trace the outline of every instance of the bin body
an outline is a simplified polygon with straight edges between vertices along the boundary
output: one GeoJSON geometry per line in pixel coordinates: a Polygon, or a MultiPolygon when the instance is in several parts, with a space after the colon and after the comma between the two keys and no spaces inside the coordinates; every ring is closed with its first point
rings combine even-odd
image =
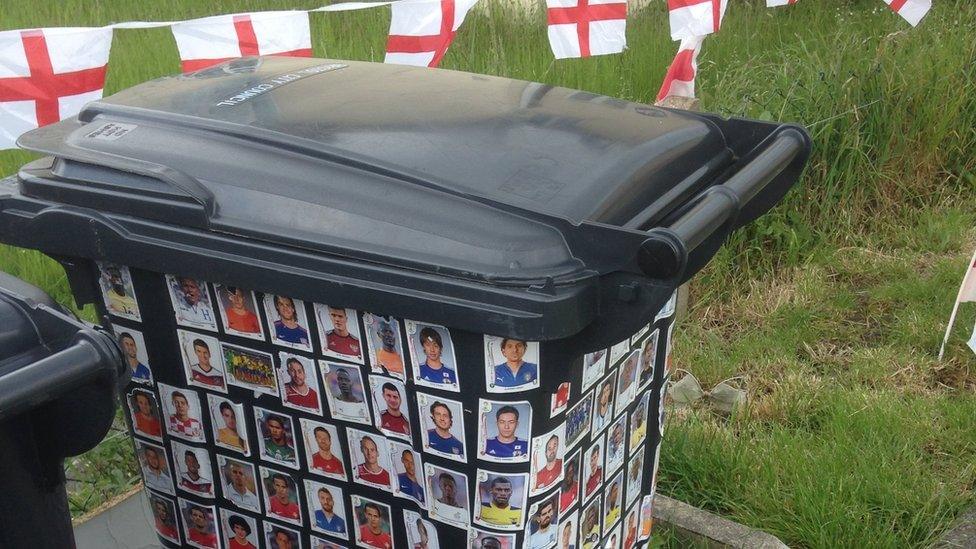
{"type": "Polygon", "coordinates": [[[43,251],[63,262],[78,303],[96,303],[127,354],[132,378],[122,395],[161,542],[202,547],[634,547],[647,543],[659,450],[675,290],[706,263],[730,232],[774,206],[796,180],[809,152],[809,139],[798,127],[671,111],[546,85],[448,71],[294,58],[247,58],[188,75],[149,82],[87,106],[77,118],[27,133],[19,145],[47,155],[0,184],[0,240],[43,251]]]}
{"type": "Polygon", "coordinates": [[[175,520],[156,524],[163,541],[208,544],[193,524],[192,509],[204,510],[205,530],[222,538],[223,547],[233,547],[232,515],[247,523],[252,543],[275,547],[275,534],[309,546],[413,546],[422,543],[421,527],[431,547],[490,546],[494,537],[505,547],[550,547],[541,538],[561,542],[564,528],[573,544],[591,547],[615,537],[617,545],[647,540],[648,522],[641,536],[641,513],[648,517],[660,441],[660,408],[673,316],[673,301],[633,337],[585,357],[566,354],[562,342],[524,342],[496,337],[425,322],[420,311],[416,320],[389,317],[382,311],[361,311],[351,302],[313,303],[288,296],[286,287],[276,294],[233,288],[247,313],[235,320],[229,287],[209,281],[101,263],[100,279],[121,271],[127,297],[115,299],[108,288],[104,306],[123,347],[135,353],[133,375],[124,399],[148,493],[156,512],[175,520]],[[379,535],[370,536],[366,503],[376,503],[379,535]],[[146,448],[167,466],[167,475],[147,465],[146,448]],[[524,348],[520,366],[509,368],[505,352],[516,358],[524,348]],[[376,450],[374,469],[365,452],[376,450]],[[322,488],[328,490],[328,504],[318,497],[322,488]],[[322,505],[331,505],[333,516],[326,518],[322,505]],[[181,417],[177,406],[185,401],[187,410],[181,417]],[[550,515],[539,504],[553,502],[550,515]],[[394,339],[384,352],[383,336],[394,339]],[[246,479],[234,488],[236,474],[246,479]],[[587,513],[587,531],[579,528],[587,513]]]}

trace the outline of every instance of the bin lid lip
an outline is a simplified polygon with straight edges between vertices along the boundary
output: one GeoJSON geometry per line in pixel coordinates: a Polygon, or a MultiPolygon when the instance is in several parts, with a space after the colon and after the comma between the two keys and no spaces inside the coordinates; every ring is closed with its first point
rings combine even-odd
{"type": "Polygon", "coordinates": [[[213,202],[208,208],[208,229],[477,280],[535,283],[540,279],[577,280],[588,272],[606,272],[578,243],[636,230],[621,228],[637,214],[656,207],[660,218],[731,165],[734,161],[720,129],[707,118],[544,84],[446,70],[308,58],[262,57],[237,59],[198,72],[150,81],[89,104],[77,118],[27,133],[18,142],[24,148],[119,170],[126,159],[179,172],[199,183],[213,202]],[[127,123],[136,129],[116,139],[92,139],[98,128],[109,122],[127,123]],[[588,237],[569,237],[568,231],[594,229],[588,237]],[[678,183],[689,188],[684,194],[673,192],[678,183]]]}

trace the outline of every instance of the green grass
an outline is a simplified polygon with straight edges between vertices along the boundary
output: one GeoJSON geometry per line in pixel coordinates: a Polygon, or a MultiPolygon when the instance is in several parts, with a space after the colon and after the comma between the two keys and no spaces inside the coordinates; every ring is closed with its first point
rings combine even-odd
{"type": "MultiPolygon", "coordinates": [[[[942,0],[914,31],[877,0],[805,1],[789,8],[765,9],[758,0],[733,2],[723,32],[706,40],[700,60],[699,92],[704,109],[722,114],[799,122],[810,128],[816,148],[801,185],[773,212],[736,235],[692,284],[692,308],[676,334],[675,366],[692,370],[708,388],[733,374],[746,376],[750,403],[733,418],[722,418],[701,407],[674,413],[665,439],[659,488],[665,493],[765,530],[798,547],[899,547],[928,545],[972,499],[976,477],[976,379],[971,352],[963,345],[976,311],[965,305],[944,362],[934,359],[956,289],[976,239],[976,156],[976,4],[962,0],[942,0]]],[[[628,22],[628,51],[618,56],[553,62],[547,48],[543,11],[515,12],[501,0],[472,11],[442,64],[447,68],[540,81],[640,101],[652,101],[673,53],[663,1],[633,10],[628,22]]],[[[253,9],[309,8],[318,3],[261,1],[141,3],[129,0],[47,1],[3,6],[0,28],[95,24],[134,19],[175,19],[253,9]]],[[[314,49],[318,56],[382,61],[389,11],[377,10],[312,15],[314,49]]],[[[167,29],[116,32],[106,92],[179,71],[176,49],[167,29]]],[[[75,462],[72,507],[79,514],[133,482],[131,450],[117,438],[75,462]]],[[[65,303],[70,299],[61,270],[33,254],[0,247],[0,268],[36,282],[65,303]]],[[[0,152],[0,174],[12,173],[30,156],[16,152],[0,152]]],[[[681,545],[666,536],[661,546],[681,545]]]]}

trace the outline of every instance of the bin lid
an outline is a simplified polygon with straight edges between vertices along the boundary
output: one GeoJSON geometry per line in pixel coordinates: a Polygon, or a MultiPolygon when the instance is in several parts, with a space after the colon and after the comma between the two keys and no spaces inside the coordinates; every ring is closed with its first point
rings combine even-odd
{"type": "Polygon", "coordinates": [[[288,290],[294,297],[429,321],[478,332],[540,340],[572,338],[584,352],[613,344],[646,325],[679,284],[707,262],[730,231],[773,206],[799,176],[810,146],[801,128],[664,109],[544,84],[445,70],[308,58],[260,57],[233,60],[202,71],[148,82],[87,105],[77,117],[26,133],[17,141],[22,148],[50,155],[23,167],[15,180],[0,181],[0,240],[60,257],[99,259],[275,292],[288,290]]]}
{"type": "MultiPolygon", "coordinates": [[[[558,223],[578,224],[589,221],[621,226],[653,204],[663,215],[683,196],[672,193],[677,184],[688,193],[699,188],[733,161],[719,128],[705,118],[548,85],[461,72],[381,64],[301,58],[267,57],[242,59],[199,72],[147,82],[88,105],[69,127],[46,127],[22,137],[20,146],[69,159],[83,151],[85,166],[61,165],[58,175],[69,179],[102,180],[94,165],[126,170],[126,159],[163,167],[194,181],[195,194],[213,202],[202,223],[210,230],[477,280],[534,283],[547,278],[576,278],[587,269],[601,270],[568,243],[558,223]]],[[[146,181],[114,180],[137,194],[146,181]]],[[[181,219],[161,209],[152,216],[172,221],[181,219]]],[[[123,208],[123,199],[103,207],[123,208]]]]}

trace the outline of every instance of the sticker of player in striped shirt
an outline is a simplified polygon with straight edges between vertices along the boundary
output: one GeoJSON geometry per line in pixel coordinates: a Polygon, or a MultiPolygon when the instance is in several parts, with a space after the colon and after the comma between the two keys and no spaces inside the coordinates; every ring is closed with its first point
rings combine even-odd
{"type": "Polygon", "coordinates": [[[461,473],[427,463],[424,468],[429,499],[428,511],[432,519],[462,528],[468,528],[470,521],[470,515],[467,476],[461,473]]]}
{"type": "Polygon", "coordinates": [[[485,355],[485,371],[487,391],[491,393],[507,393],[524,391],[539,388],[539,342],[528,342],[514,338],[491,336],[485,335],[484,339],[485,355]]]}
{"type": "Polygon", "coordinates": [[[209,498],[214,498],[214,488],[213,471],[209,454],[206,450],[194,448],[173,439],[171,443],[172,453],[178,476],[177,487],[181,490],[197,495],[209,498]]]}
{"type": "Polygon", "coordinates": [[[297,482],[287,473],[266,467],[260,466],[260,472],[264,495],[264,500],[266,515],[270,517],[286,521],[300,526],[302,525],[301,504],[297,482]]]}
{"type": "Polygon", "coordinates": [[[412,549],[435,549],[440,547],[438,536],[437,529],[432,523],[423,519],[419,513],[403,509],[403,518],[407,533],[408,547],[412,549]]]}
{"type": "Polygon", "coordinates": [[[300,418],[301,427],[305,446],[305,455],[307,459],[306,467],[309,472],[342,481],[347,481],[346,469],[342,447],[342,440],[338,435],[336,427],[332,425],[318,422],[304,418],[300,418]]]}
{"type": "Polygon", "coordinates": [[[107,310],[110,314],[136,321],[142,321],[130,272],[126,266],[112,263],[97,262],[100,276],[99,283],[107,310]]]}
{"type": "Polygon", "coordinates": [[[419,392],[416,396],[419,414],[422,419],[422,433],[423,451],[462,462],[466,462],[466,449],[464,440],[463,409],[460,402],[433,396],[419,392]]]}
{"type": "Polygon", "coordinates": [[[317,369],[313,360],[308,358],[284,352],[279,352],[279,360],[278,373],[282,404],[287,407],[319,415],[322,413],[317,369]]]}
{"type": "Polygon", "coordinates": [[[393,465],[393,472],[396,476],[392,483],[393,492],[397,496],[413,500],[422,508],[427,509],[427,500],[424,486],[423,471],[423,466],[420,453],[413,450],[409,445],[389,440],[390,460],[393,465]]]}
{"type": "Polygon", "coordinates": [[[386,438],[381,435],[358,430],[359,429],[347,428],[348,441],[351,461],[353,465],[353,476],[354,482],[362,483],[388,492],[391,491],[391,469],[389,449],[386,438]]]}
{"type": "Polygon", "coordinates": [[[495,462],[528,462],[530,449],[529,439],[532,420],[532,410],[531,403],[524,401],[505,402],[482,400],[479,403],[480,416],[479,421],[479,459],[495,462]]]}
{"type": "Polygon", "coordinates": [[[196,392],[189,389],[179,388],[165,384],[159,382],[158,386],[164,414],[166,418],[166,427],[167,433],[173,436],[196,442],[207,442],[202,425],[201,406],[196,392]]]}
{"type": "Polygon", "coordinates": [[[492,528],[517,531],[523,529],[527,496],[528,475],[515,473],[511,474],[494,472],[478,469],[477,474],[477,492],[475,498],[475,504],[474,523],[492,528]]]}
{"type": "Polygon", "coordinates": [[[375,413],[374,418],[375,426],[386,435],[410,441],[412,432],[409,414],[409,408],[406,402],[407,393],[403,382],[392,378],[372,374],[369,378],[375,413]]]}
{"type": "Polygon", "coordinates": [[[345,506],[346,497],[340,488],[327,484],[310,480],[305,480],[305,487],[308,517],[311,528],[315,531],[326,535],[344,539],[349,539],[349,529],[345,506]]]}
{"type": "Polygon", "coordinates": [[[186,380],[189,385],[193,385],[225,393],[227,392],[224,365],[219,341],[213,337],[182,330],[177,330],[186,380]]]}
{"type": "Polygon", "coordinates": [[[459,392],[458,372],[453,343],[448,329],[442,326],[406,320],[405,323],[408,345],[413,366],[413,377],[415,384],[455,392],[459,392]]]}

